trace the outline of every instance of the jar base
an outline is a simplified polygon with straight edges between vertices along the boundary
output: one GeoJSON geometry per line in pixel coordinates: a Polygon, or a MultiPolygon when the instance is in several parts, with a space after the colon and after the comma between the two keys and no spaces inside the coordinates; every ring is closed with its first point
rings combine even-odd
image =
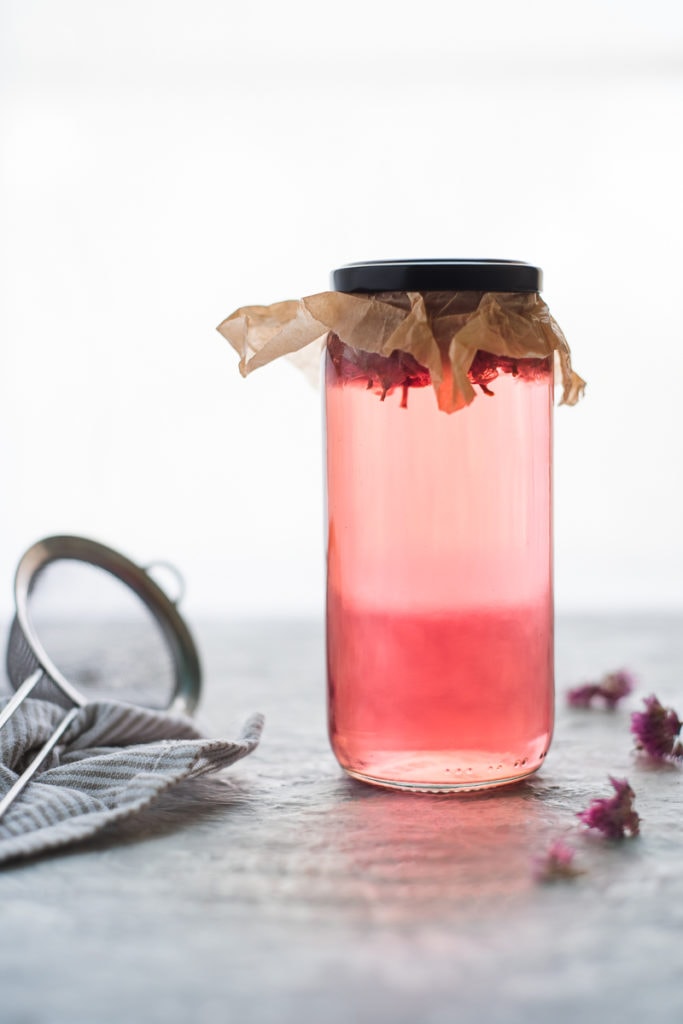
{"type": "Polygon", "coordinates": [[[385,788],[416,792],[435,793],[462,793],[510,785],[522,781],[540,768],[545,756],[547,746],[538,756],[494,759],[490,755],[474,754],[454,756],[452,752],[438,752],[415,754],[409,757],[385,754],[381,757],[374,757],[372,765],[354,767],[340,759],[341,765],[350,776],[360,781],[385,788]]]}
{"type": "Polygon", "coordinates": [[[378,778],[345,768],[344,770],[351,778],[382,788],[407,792],[431,794],[455,794],[486,790],[512,785],[523,781],[538,770],[540,765],[525,773],[505,778],[474,782],[452,783],[438,783],[402,781],[378,778]]]}

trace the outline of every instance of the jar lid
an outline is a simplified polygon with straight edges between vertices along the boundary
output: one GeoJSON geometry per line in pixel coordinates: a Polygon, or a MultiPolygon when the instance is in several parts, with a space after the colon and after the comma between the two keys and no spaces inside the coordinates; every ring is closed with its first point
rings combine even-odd
{"type": "Polygon", "coordinates": [[[410,291],[483,291],[533,293],[541,291],[543,283],[542,269],[529,264],[517,261],[484,259],[480,260],[437,260],[424,259],[420,260],[392,260],[354,263],[332,270],[331,283],[334,291],[348,293],[361,292],[410,291]]]}

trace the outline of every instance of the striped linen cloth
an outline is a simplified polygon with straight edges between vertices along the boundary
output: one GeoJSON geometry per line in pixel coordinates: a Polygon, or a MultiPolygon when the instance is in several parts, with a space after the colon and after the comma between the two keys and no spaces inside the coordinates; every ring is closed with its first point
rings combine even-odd
{"type": "MultiPolygon", "coordinates": [[[[257,714],[249,718],[236,741],[203,738],[189,719],[122,703],[93,701],[81,709],[37,774],[0,820],[0,864],[37,854],[92,836],[106,825],[134,815],[170,787],[185,780],[223,769],[253,751],[259,741],[264,718],[257,714]]],[[[63,717],[64,709],[47,701],[26,699],[0,731],[0,799],[5,794],[63,717]]],[[[7,705],[7,699],[0,699],[0,712],[7,705]]]]}

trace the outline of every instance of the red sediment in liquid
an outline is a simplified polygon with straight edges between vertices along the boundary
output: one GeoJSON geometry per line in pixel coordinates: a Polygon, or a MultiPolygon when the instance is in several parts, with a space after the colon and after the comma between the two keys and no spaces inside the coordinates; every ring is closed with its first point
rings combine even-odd
{"type": "Polygon", "coordinates": [[[551,513],[550,449],[552,372],[548,360],[499,360],[480,352],[472,377],[480,394],[469,407],[450,415],[439,412],[426,370],[409,366],[409,383],[405,385],[405,366],[380,368],[385,378],[346,370],[339,358],[328,358],[326,405],[328,446],[328,669],[330,738],[336,756],[346,770],[371,780],[417,788],[466,788],[500,783],[528,774],[540,765],[550,742],[553,715],[551,513]]]}

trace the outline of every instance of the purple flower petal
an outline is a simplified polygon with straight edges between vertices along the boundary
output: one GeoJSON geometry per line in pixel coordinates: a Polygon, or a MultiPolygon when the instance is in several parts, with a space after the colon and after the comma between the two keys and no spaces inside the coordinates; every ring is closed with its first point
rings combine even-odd
{"type": "Polygon", "coordinates": [[[636,746],[653,759],[661,761],[668,758],[679,758],[683,756],[683,745],[678,737],[683,724],[674,710],[665,708],[656,696],[652,695],[644,700],[645,711],[633,713],[631,717],[631,730],[636,739],[636,746]]]}
{"type": "Polygon", "coordinates": [[[632,673],[622,669],[604,676],[600,686],[601,695],[609,708],[614,708],[618,701],[631,694],[635,686],[635,678],[632,673]]]}
{"type": "Polygon", "coordinates": [[[596,698],[602,700],[607,708],[614,709],[619,701],[631,693],[635,685],[635,676],[624,668],[604,675],[598,683],[591,683],[583,684],[567,691],[568,702],[572,707],[583,708],[589,708],[596,698]]]}
{"type": "Polygon", "coordinates": [[[599,694],[599,684],[588,684],[581,685],[567,691],[567,698],[570,706],[578,708],[588,708],[592,702],[593,698],[599,694]]]}
{"type": "Polygon", "coordinates": [[[545,854],[534,859],[534,878],[540,882],[547,882],[572,878],[584,872],[573,864],[575,851],[562,840],[558,839],[552,842],[545,854]]]}
{"type": "Polygon", "coordinates": [[[622,839],[627,832],[633,837],[639,834],[640,819],[633,806],[633,802],[635,795],[627,780],[619,780],[610,776],[609,779],[616,793],[613,797],[593,800],[587,809],[577,815],[580,820],[588,827],[601,831],[605,837],[612,839],[622,839]]]}

